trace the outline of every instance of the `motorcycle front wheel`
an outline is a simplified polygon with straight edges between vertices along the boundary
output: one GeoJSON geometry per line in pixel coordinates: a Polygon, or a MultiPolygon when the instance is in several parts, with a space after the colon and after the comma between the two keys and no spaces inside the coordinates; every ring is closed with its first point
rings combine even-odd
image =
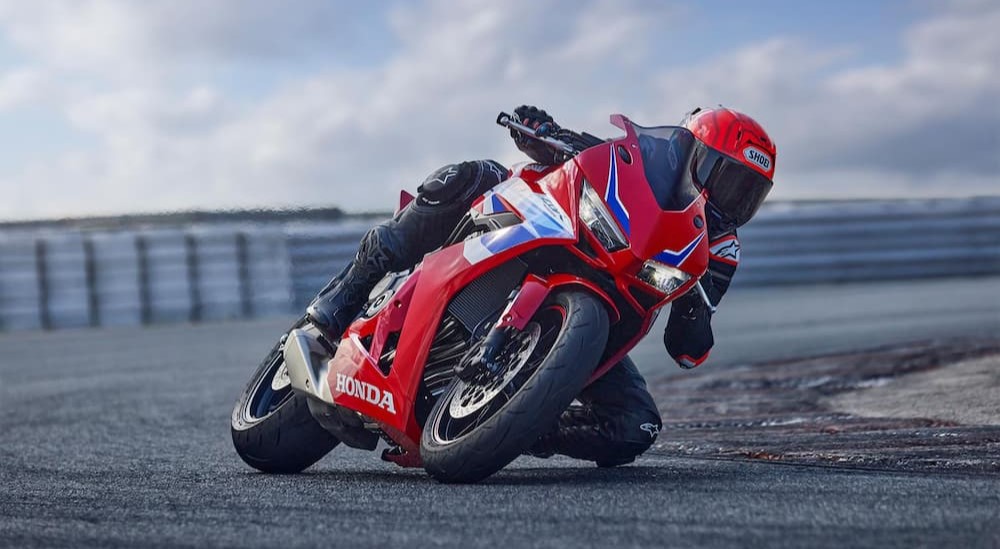
{"type": "Polygon", "coordinates": [[[580,392],[598,364],[608,338],[609,323],[608,314],[603,305],[595,296],[580,290],[562,290],[551,295],[522,331],[510,337],[500,355],[503,366],[499,371],[480,373],[470,381],[454,380],[436,402],[424,426],[421,443],[421,458],[428,473],[442,483],[470,483],[479,481],[498,471],[515,459],[546,431],[554,426],[559,416],[580,392]]]}

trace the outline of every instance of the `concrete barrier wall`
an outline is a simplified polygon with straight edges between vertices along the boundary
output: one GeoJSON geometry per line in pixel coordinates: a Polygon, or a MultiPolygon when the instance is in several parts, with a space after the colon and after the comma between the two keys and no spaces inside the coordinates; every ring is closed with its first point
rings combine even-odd
{"type": "MultiPolygon", "coordinates": [[[[375,218],[336,223],[204,224],[189,227],[101,230],[39,229],[0,232],[0,330],[48,329],[199,321],[270,316],[300,311],[316,292],[351,259],[361,238],[375,218]]],[[[744,252],[734,286],[826,283],[927,277],[1000,275],[1000,198],[968,200],[802,204],[773,204],[740,232],[744,252]]]]}

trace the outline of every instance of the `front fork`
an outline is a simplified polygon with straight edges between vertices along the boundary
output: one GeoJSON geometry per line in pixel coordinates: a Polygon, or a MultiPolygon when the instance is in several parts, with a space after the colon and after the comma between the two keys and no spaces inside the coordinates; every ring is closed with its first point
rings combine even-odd
{"type": "Polygon", "coordinates": [[[510,335],[513,331],[522,331],[550,291],[545,280],[534,275],[528,275],[524,282],[509,295],[507,302],[497,321],[480,343],[455,366],[455,373],[462,380],[468,382],[475,378],[484,368],[494,373],[501,365],[497,363],[497,359],[507,343],[510,335]]]}
{"type": "Polygon", "coordinates": [[[512,333],[522,331],[541,306],[545,299],[555,288],[565,285],[581,285],[597,295],[609,306],[611,319],[616,321],[620,316],[612,299],[595,284],[588,280],[568,275],[554,275],[549,280],[530,273],[520,286],[513,291],[497,322],[479,345],[456,365],[455,372],[460,379],[467,381],[472,379],[485,368],[492,372],[499,366],[496,361],[512,333]]]}

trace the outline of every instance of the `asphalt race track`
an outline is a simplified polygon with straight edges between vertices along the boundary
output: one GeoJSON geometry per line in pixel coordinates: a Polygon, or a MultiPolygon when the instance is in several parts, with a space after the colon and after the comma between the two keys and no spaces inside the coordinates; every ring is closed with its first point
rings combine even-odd
{"type": "MultiPolygon", "coordinates": [[[[264,476],[243,465],[230,446],[228,420],[232,403],[257,361],[286,323],[270,321],[0,335],[0,546],[249,546],[253,547],[431,545],[490,547],[645,546],[1000,546],[1000,479],[995,475],[858,470],[648,454],[630,466],[605,471],[567,459],[522,458],[481,486],[440,486],[419,470],[404,470],[378,460],[375,454],[339,448],[304,475],[264,476]]],[[[707,367],[722,369],[739,363],[868,347],[907,340],[1000,334],[999,279],[741,290],[728,297],[717,319],[718,350],[707,367]]],[[[634,355],[649,377],[685,374],[673,367],[664,368],[659,333],[654,333],[634,355]]]]}

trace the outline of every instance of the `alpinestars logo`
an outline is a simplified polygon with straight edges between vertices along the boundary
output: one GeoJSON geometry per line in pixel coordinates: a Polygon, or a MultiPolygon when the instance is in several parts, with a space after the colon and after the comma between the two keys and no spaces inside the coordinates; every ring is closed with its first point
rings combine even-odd
{"type": "Polygon", "coordinates": [[[730,238],[714,244],[710,249],[710,254],[720,259],[727,260],[734,263],[738,263],[740,259],[740,243],[734,238],[730,238]]]}
{"type": "Polygon", "coordinates": [[[337,391],[371,403],[395,415],[396,413],[393,396],[390,392],[384,391],[378,387],[352,378],[337,372],[335,387],[337,391]]]}

